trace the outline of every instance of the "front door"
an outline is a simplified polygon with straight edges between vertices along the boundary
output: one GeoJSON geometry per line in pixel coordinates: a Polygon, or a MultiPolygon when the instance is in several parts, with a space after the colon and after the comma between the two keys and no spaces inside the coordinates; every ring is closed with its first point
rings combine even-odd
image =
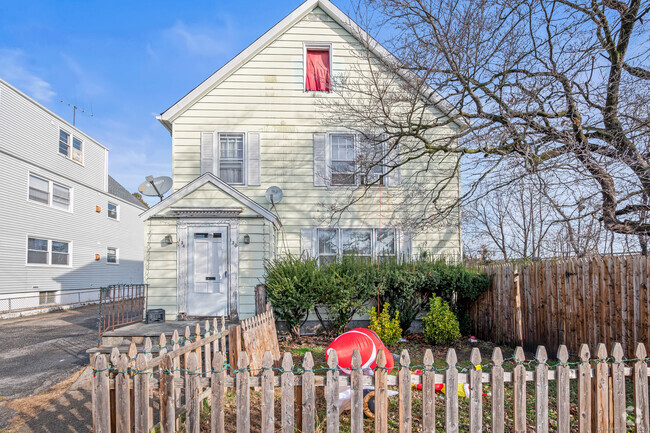
{"type": "Polygon", "coordinates": [[[227,271],[228,267],[228,256],[227,227],[196,227],[189,230],[190,250],[188,256],[188,281],[187,314],[192,317],[203,316],[228,316],[228,306],[229,280],[227,271]]]}

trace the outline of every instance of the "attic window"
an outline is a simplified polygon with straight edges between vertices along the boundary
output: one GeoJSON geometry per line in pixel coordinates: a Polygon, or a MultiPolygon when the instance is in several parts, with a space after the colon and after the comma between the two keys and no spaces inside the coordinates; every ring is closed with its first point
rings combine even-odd
{"type": "Polygon", "coordinates": [[[327,92],[331,91],[331,51],[329,46],[307,46],[305,53],[305,90],[310,91],[327,92]]]}

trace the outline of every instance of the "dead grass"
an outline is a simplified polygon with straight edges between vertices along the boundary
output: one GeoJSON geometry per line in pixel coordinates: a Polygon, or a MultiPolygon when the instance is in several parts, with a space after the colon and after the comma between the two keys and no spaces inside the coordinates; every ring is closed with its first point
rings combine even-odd
{"type": "Polygon", "coordinates": [[[26,397],[1,401],[0,405],[7,407],[16,411],[17,415],[12,418],[9,422],[10,425],[1,431],[3,433],[12,433],[18,430],[27,422],[38,415],[44,410],[51,406],[51,404],[67,391],[74,382],[80,377],[84,370],[84,367],[63,381],[51,387],[47,390],[39,394],[26,397]]]}

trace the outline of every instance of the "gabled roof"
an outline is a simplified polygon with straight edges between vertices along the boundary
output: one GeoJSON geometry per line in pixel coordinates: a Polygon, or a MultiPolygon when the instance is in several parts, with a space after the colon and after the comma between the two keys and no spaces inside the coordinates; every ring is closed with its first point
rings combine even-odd
{"type": "Polygon", "coordinates": [[[214,174],[207,172],[186,185],[146,211],[139,215],[142,220],[147,220],[161,211],[169,207],[206,184],[210,183],[223,192],[246,206],[278,227],[280,226],[278,219],[275,215],[247,196],[215,176],[214,174]]]}
{"type": "Polygon", "coordinates": [[[130,203],[143,209],[148,209],[145,205],[138,200],[113,178],[109,174],[108,179],[108,194],[116,197],[130,203]]]}
{"type": "MultiPolygon", "coordinates": [[[[181,114],[188,107],[206,94],[217,85],[229,76],[314,9],[319,7],[351,34],[364,44],[367,44],[371,52],[388,63],[399,64],[399,60],[373,38],[348,16],[328,0],[307,0],[222,67],[156,118],[171,132],[173,120],[181,114]]],[[[458,111],[433,89],[429,87],[423,97],[437,106],[442,112],[451,117],[458,115],[458,111]]],[[[417,75],[411,71],[405,69],[400,72],[401,77],[409,82],[417,81],[417,75]]],[[[469,124],[462,119],[455,119],[454,123],[463,128],[469,124]]]]}

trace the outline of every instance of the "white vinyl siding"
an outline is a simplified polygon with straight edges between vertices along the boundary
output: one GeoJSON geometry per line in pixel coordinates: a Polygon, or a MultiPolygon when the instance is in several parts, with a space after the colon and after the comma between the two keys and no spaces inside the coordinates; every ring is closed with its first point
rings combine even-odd
{"type": "Polygon", "coordinates": [[[28,237],[27,244],[27,264],[47,265],[58,266],[70,266],[70,242],[66,241],[53,240],[34,237],[28,237]]]}
{"type": "Polygon", "coordinates": [[[32,174],[29,175],[28,199],[31,201],[47,205],[56,208],[68,211],[71,211],[71,189],[68,187],[32,174]]]}

